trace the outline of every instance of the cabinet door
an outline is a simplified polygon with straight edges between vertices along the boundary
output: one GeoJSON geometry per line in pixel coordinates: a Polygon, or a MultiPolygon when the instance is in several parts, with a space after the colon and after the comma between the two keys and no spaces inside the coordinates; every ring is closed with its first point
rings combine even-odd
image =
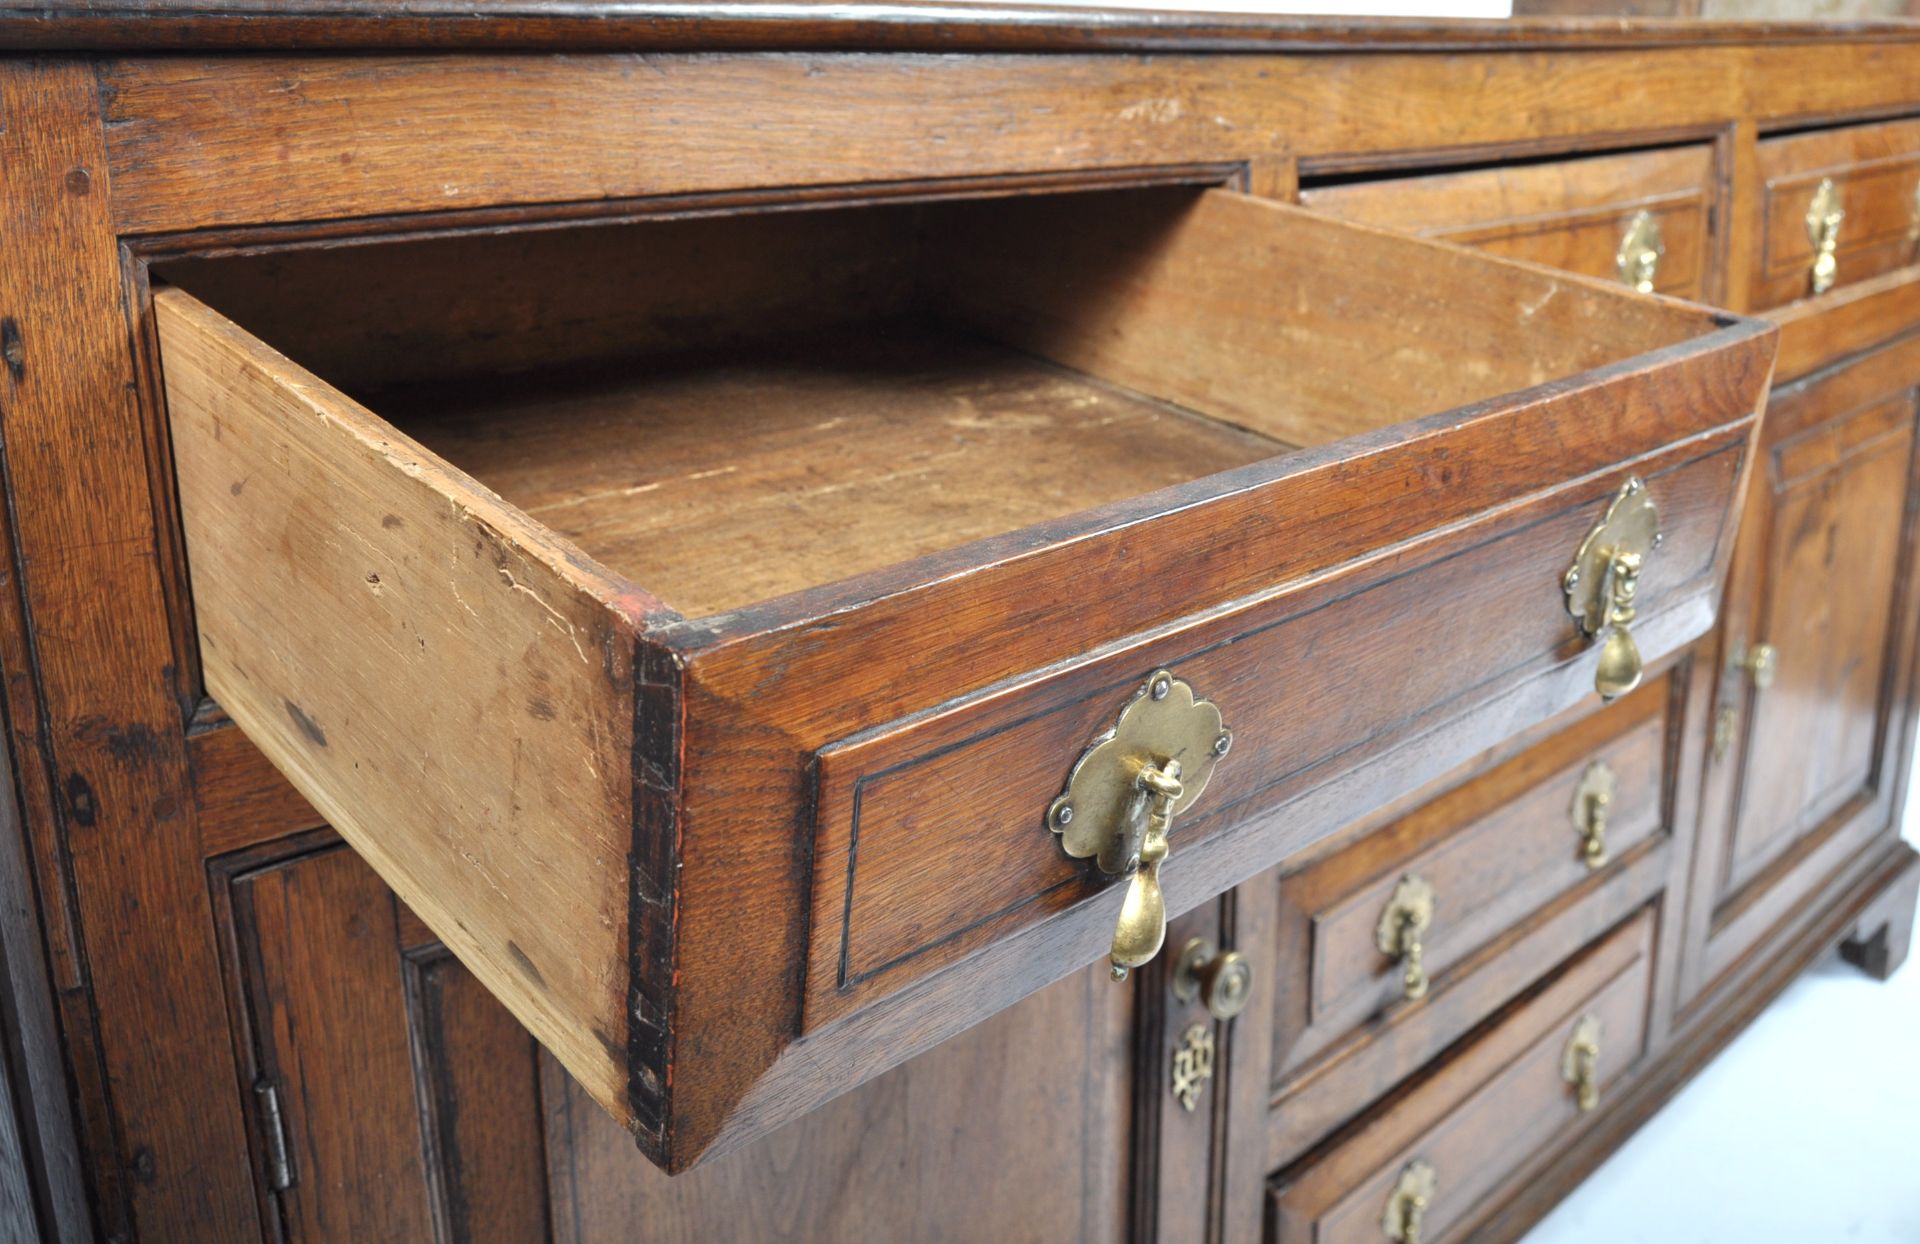
{"type": "Polygon", "coordinates": [[[1692,997],[1731,969],[1811,893],[1857,857],[1863,844],[1892,827],[1912,637],[1909,499],[1920,344],[1909,338],[1784,387],[1771,400],[1760,458],[1755,462],[1727,618],[1715,740],[1717,800],[1710,798],[1695,860],[1682,997],[1692,997]]]}
{"type": "Polygon", "coordinates": [[[1136,991],[1108,982],[1104,966],[1074,976],[765,1138],[673,1178],[660,1173],[350,850],[338,846],[233,874],[225,881],[234,978],[250,1065],[261,1195],[285,1240],[650,1241],[1117,1241],[1123,1237],[1131,1182],[1131,1010],[1136,991]]]}
{"type": "Polygon", "coordinates": [[[245,1031],[252,1064],[259,1177],[272,1221],[289,1241],[398,1240],[536,1241],[549,1235],[535,1043],[398,902],[370,869],[347,850],[335,847],[234,876],[228,888],[245,1031]]]}

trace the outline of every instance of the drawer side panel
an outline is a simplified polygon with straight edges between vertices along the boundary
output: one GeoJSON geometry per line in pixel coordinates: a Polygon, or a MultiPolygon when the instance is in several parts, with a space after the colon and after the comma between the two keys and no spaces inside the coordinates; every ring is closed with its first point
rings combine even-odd
{"type": "Polygon", "coordinates": [[[154,296],[206,686],[250,738],[467,965],[609,1109],[626,1118],[627,858],[632,837],[633,627],[610,601],[619,585],[568,563],[568,551],[367,413],[186,295],[168,289],[154,296]]]}

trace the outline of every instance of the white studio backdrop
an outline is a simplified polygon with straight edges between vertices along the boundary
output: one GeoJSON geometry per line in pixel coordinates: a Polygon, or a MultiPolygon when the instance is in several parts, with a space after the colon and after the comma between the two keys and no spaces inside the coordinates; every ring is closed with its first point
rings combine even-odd
{"type": "Polygon", "coordinates": [[[1507,18],[1511,13],[1511,0],[1018,0],[1054,6],[1126,8],[1347,17],[1361,16],[1507,18]]]}

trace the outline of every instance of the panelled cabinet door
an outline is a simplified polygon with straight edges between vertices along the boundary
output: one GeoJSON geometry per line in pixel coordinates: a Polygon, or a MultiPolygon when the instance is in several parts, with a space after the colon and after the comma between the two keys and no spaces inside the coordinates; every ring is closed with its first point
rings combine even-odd
{"type": "Polygon", "coordinates": [[[900,1240],[1119,1242],[1132,1192],[1132,989],[1112,985],[1103,967],[1073,976],[769,1136],[670,1179],[645,1160],[628,1134],[611,1121],[348,848],[338,846],[225,877],[233,967],[256,1110],[255,1148],[261,1196],[286,1241],[711,1242],[738,1244],[900,1240]]]}
{"type": "Polygon", "coordinates": [[[233,876],[227,886],[245,1037],[252,1064],[257,1172],[269,1213],[289,1242],[445,1239],[505,1244],[549,1238],[534,1041],[350,851],[334,847],[233,876]]]}
{"type": "Polygon", "coordinates": [[[1729,609],[1714,729],[1715,770],[1691,893],[1682,1001],[1713,984],[1767,933],[1794,915],[1804,897],[1860,856],[1862,847],[1891,826],[1902,724],[1898,710],[1912,655],[1898,638],[1910,633],[1912,526],[1906,503],[1911,484],[1920,341],[1908,338],[1775,390],[1750,486],[1729,609]]]}

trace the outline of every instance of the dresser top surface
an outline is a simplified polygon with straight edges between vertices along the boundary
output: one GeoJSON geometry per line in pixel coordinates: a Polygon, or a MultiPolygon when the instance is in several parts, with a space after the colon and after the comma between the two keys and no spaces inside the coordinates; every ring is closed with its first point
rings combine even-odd
{"type": "Polygon", "coordinates": [[[1037,52],[1106,51],[1120,52],[1445,51],[1466,49],[1625,48],[1677,45],[1913,39],[1920,36],[1920,22],[1905,20],[1838,22],[1591,18],[1474,19],[1340,18],[983,3],[844,3],[837,0],[688,0],[283,0],[123,0],[119,3],[0,4],[0,51],[319,50],[495,50],[1037,52]]]}

